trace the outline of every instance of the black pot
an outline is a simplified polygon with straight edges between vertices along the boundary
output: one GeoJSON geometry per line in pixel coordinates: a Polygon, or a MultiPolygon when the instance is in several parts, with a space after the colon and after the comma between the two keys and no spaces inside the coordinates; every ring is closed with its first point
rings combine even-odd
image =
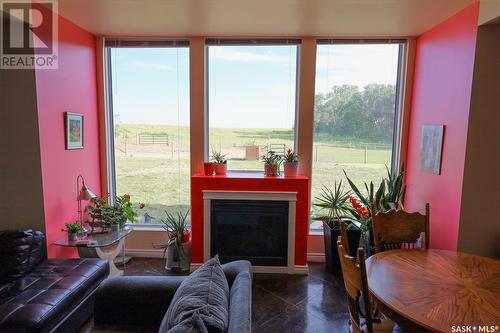
{"type": "MultiPolygon", "coordinates": [[[[341,233],[339,222],[333,221],[323,221],[324,239],[326,268],[333,274],[340,275],[342,274],[341,266],[337,246],[337,240],[341,233]]],[[[352,256],[356,256],[357,250],[358,249],[361,235],[361,230],[355,225],[347,229],[349,251],[352,256]]]]}

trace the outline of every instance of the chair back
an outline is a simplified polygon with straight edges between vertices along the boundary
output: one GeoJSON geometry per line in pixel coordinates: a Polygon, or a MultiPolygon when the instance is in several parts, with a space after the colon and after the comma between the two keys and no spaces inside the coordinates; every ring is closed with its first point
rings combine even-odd
{"type": "Polygon", "coordinates": [[[337,244],[344,282],[347,295],[350,318],[351,325],[353,333],[373,333],[373,324],[371,306],[369,299],[369,294],[366,270],[364,249],[360,248],[358,250],[358,263],[354,257],[353,257],[348,254],[347,240],[345,238],[345,224],[343,230],[343,235],[338,237],[337,244]],[[360,300],[361,294],[365,298],[364,307],[366,331],[362,327],[360,317],[361,317],[360,300]]]}
{"type": "MultiPolygon", "coordinates": [[[[404,248],[429,248],[429,204],[427,203],[425,207],[425,216],[417,212],[409,213],[402,210],[390,210],[384,213],[372,213],[372,229],[375,248],[375,252],[404,248]],[[424,232],[424,237],[421,236],[424,232]]],[[[371,205],[371,212],[376,212],[376,208],[374,204],[371,205]]]]}

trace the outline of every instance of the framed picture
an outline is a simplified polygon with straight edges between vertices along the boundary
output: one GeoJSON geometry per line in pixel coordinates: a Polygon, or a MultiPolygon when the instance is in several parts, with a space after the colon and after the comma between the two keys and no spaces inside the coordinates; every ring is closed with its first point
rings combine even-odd
{"type": "Polygon", "coordinates": [[[65,130],[66,148],[67,150],[78,149],[83,149],[83,132],[84,134],[83,114],[68,112],[64,112],[65,124],[65,130]]]}
{"type": "Polygon", "coordinates": [[[423,125],[420,152],[420,166],[421,170],[430,172],[438,175],[440,174],[441,160],[443,141],[444,125],[423,125]]]}

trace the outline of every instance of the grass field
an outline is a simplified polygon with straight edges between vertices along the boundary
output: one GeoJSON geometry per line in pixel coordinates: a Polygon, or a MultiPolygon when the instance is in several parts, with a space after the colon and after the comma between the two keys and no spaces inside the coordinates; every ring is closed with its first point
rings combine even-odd
{"type": "MultiPolygon", "coordinates": [[[[178,128],[173,126],[118,124],[116,128],[115,149],[117,190],[117,194],[130,193],[134,203],[145,202],[147,207],[143,211],[157,218],[162,216],[165,209],[171,211],[189,208],[190,192],[189,139],[189,129],[185,127],[178,128]],[[170,144],[138,144],[137,133],[168,134],[170,144]]],[[[312,199],[319,194],[323,185],[332,186],[335,180],[343,179],[343,183],[348,187],[341,170],[346,170],[350,178],[360,187],[364,181],[373,180],[377,186],[386,174],[385,165],[390,165],[391,155],[390,146],[381,144],[328,141],[323,138],[321,141],[315,141],[313,155],[312,199]]],[[[249,144],[259,145],[262,154],[269,144],[283,144],[287,147],[293,147],[293,131],[274,129],[265,130],[247,129],[215,129],[210,132],[210,146],[227,154],[229,169],[246,170],[263,170],[263,162],[245,160],[245,146],[249,144]]]]}

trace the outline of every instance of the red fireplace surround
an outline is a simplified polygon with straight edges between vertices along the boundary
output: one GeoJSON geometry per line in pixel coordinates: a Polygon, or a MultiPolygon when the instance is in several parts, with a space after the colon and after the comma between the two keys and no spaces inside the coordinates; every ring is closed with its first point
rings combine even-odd
{"type": "Polygon", "coordinates": [[[199,264],[203,262],[204,254],[204,237],[203,233],[204,229],[204,212],[203,191],[242,191],[275,192],[297,192],[295,231],[295,252],[294,261],[296,266],[305,266],[307,255],[307,241],[309,226],[309,190],[310,182],[308,177],[304,176],[298,176],[295,178],[273,177],[265,177],[262,172],[229,172],[225,175],[207,176],[202,173],[193,175],[191,179],[191,206],[192,240],[192,258],[193,264],[199,264]]]}

